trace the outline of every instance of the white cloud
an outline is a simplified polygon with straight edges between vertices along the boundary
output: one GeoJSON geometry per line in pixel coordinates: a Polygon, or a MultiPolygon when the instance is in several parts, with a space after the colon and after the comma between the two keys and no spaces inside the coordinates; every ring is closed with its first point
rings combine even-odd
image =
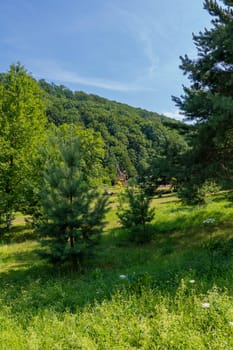
{"type": "Polygon", "coordinates": [[[147,31],[145,27],[141,26],[141,28],[138,32],[138,36],[143,46],[143,51],[149,62],[149,66],[147,68],[147,72],[150,78],[152,78],[155,76],[159,66],[159,60],[158,56],[154,53],[153,45],[150,33],[147,31]]]}
{"type": "MultiPolygon", "coordinates": [[[[142,13],[134,13],[128,10],[114,6],[114,13],[118,15],[120,19],[121,25],[125,26],[135,38],[139,45],[138,49],[140,53],[143,53],[145,57],[145,64],[141,71],[142,75],[138,77],[137,81],[148,79],[153,79],[156,77],[156,73],[159,69],[160,60],[156,50],[155,53],[156,41],[156,34],[165,36],[164,34],[159,26],[159,24],[155,23],[155,20],[152,21],[147,14],[146,19],[142,13]]],[[[140,69],[137,70],[140,71],[140,69]]]]}
{"type": "Polygon", "coordinates": [[[48,80],[56,81],[64,83],[77,84],[109,90],[122,92],[141,91],[146,90],[155,91],[152,89],[143,87],[134,83],[126,83],[118,81],[92,77],[87,77],[80,75],[76,72],[61,68],[58,63],[52,62],[43,62],[33,62],[33,71],[35,76],[39,78],[43,78],[48,80]]]}
{"type": "Polygon", "coordinates": [[[181,121],[184,121],[185,117],[186,116],[181,115],[179,111],[177,109],[176,111],[172,112],[174,111],[165,111],[160,114],[163,114],[164,116],[168,116],[167,117],[181,121]]]}

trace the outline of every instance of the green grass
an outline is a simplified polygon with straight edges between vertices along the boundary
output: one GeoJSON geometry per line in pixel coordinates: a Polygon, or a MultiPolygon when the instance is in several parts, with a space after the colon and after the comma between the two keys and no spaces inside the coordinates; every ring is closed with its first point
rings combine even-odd
{"type": "Polygon", "coordinates": [[[98,349],[115,350],[126,349],[168,349],[200,350],[204,349],[217,350],[233,348],[233,263],[232,259],[233,247],[233,205],[221,195],[209,199],[208,205],[199,207],[183,207],[174,196],[167,196],[153,201],[156,211],[153,227],[154,235],[151,243],[144,245],[136,245],[128,242],[128,232],[120,228],[116,217],[117,205],[117,196],[111,197],[112,208],[107,217],[108,224],[94,257],[86,261],[85,268],[77,274],[71,273],[65,268],[55,269],[39,258],[36,252],[40,247],[35,239],[35,234],[16,220],[12,235],[3,234],[0,249],[0,350],[98,349]],[[214,225],[207,225],[202,222],[208,218],[215,218],[214,225]]]}

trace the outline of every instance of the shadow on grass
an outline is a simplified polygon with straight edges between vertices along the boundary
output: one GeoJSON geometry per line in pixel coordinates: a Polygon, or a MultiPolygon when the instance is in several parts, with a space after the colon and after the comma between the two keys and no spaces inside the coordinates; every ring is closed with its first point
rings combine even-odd
{"type": "Polygon", "coordinates": [[[1,292],[1,302],[6,306],[10,306],[13,313],[19,314],[23,311],[27,313],[29,317],[48,309],[57,312],[70,312],[74,313],[86,306],[90,306],[107,299],[111,298],[118,288],[114,283],[116,279],[112,274],[105,272],[98,268],[86,269],[81,272],[73,273],[67,268],[55,268],[42,261],[39,264],[26,268],[23,266],[16,270],[12,269],[0,274],[1,292]]]}
{"type": "Polygon", "coordinates": [[[4,228],[3,227],[0,231],[0,240],[4,243],[8,243],[6,244],[13,243],[18,243],[23,242],[27,240],[34,240],[36,237],[36,235],[31,228],[28,227],[23,224],[24,225],[20,225],[14,226],[10,229],[12,230],[8,230],[4,228]]]}
{"type": "Polygon", "coordinates": [[[153,198],[153,202],[155,205],[166,204],[170,204],[179,203],[180,201],[180,199],[175,196],[174,193],[170,193],[172,194],[160,195],[162,196],[157,195],[154,197],[153,198]]]}
{"type": "Polygon", "coordinates": [[[179,202],[177,199],[171,200],[173,199],[159,198],[158,199],[158,204],[161,205],[170,204],[168,205],[172,204],[176,203],[175,204],[179,202]]]}
{"type": "Polygon", "coordinates": [[[3,270],[7,270],[11,268],[13,265],[16,269],[17,266],[23,266],[27,267],[28,266],[29,268],[33,265],[35,261],[38,261],[38,254],[39,250],[38,248],[34,249],[28,248],[28,249],[20,251],[14,251],[9,254],[8,253],[5,257],[4,254],[1,258],[1,262],[3,263],[2,268],[3,270]],[[4,267],[5,264],[5,269],[4,267]]]}
{"type": "MultiPolygon", "coordinates": [[[[222,238],[212,247],[207,244],[209,239],[197,236],[195,241],[193,236],[180,232],[164,234],[156,233],[152,242],[144,245],[136,245],[127,241],[127,232],[120,229],[112,229],[103,238],[101,244],[97,246],[95,256],[86,260],[84,267],[81,272],[73,273],[66,267],[56,268],[37,258],[35,249],[25,253],[15,252],[11,257],[11,261],[17,264],[17,269],[8,265],[8,270],[0,273],[1,297],[3,304],[11,307],[12,312],[19,314],[23,311],[28,313],[29,317],[49,309],[59,313],[68,312],[75,312],[87,306],[92,306],[105,300],[110,300],[115,293],[126,289],[130,293],[140,293],[141,288],[152,288],[159,289],[161,293],[174,295],[180,284],[181,279],[189,280],[194,279],[199,285],[199,293],[204,292],[220,281],[227,287],[231,285],[232,269],[232,262],[233,240],[222,238]],[[123,274],[127,279],[120,279],[123,274]]],[[[200,234],[205,236],[205,231],[200,234]]]]}
{"type": "Polygon", "coordinates": [[[229,191],[226,195],[226,193],[221,193],[220,191],[220,193],[212,195],[208,197],[207,196],[207,200],[209,198],[212,202],[219,203],[220,203],[225,200],[228,200],[228,197],[230,192],[229,191]]]}

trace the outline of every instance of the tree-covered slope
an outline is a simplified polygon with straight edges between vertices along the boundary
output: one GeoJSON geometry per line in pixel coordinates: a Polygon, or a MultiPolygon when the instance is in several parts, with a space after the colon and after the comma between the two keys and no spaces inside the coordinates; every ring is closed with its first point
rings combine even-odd
{"type": "Polygon", "coordinates": [[[151,160],[164,154],[172,148],[177,148],[180,152],[184,151],[187,147],[186,139],[190,128],[185,124],[161,115],[138,108],[133,107],[113,101],[94,95],[78,91],[74,92],[62,86],[58,86],[54,84],[50,84],[42,79],[39,83],[45,94],[47,108],[46,112],[48,119],[56,125],[67,123],[78,123],[82,125],[86,128],[91,128],[100,133],[105,143],[105,154],[104,165],[106,172],[106,177],[112,180],[116,177],[116,165],[118,164],[122,170],[126,170],[129,177],[135,176],[147,167],[151,160]]]}

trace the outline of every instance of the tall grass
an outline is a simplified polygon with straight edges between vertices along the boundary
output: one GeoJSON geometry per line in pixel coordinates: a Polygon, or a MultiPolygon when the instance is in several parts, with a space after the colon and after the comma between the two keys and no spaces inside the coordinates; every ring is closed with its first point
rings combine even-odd
{"type": "Polygon", "coordinates": [[[233,348],[233,293],[232,282],[233,278],[232,209],[231,203],[222,197],[211,198],[207,206],[197,207],[184,207],[173,197],[165,197],[154,201],[156,211],[153,242],[146,245],[135,245],[127,241],[127,231],[120,229],[116,217],[117,204],[113,202],[113,208],[108,217],[110,221],[94,257],[86,261],[85,268],[77,274],[72,274],[65,268],[55,269],[38,258],[36,252],[39,248],[38,243],[22,229],[15,232],[17,239],[3,238],[0,247],[0,350],[101,349],[154,349],[217,350],[233,348]],[[215,222],[211,227],[202,222],[207,218],[214,218],[215,222]]]}
{"type": "Polygon", "coordinates": [[[1,334],[0,345],[2,350],[15,349],[87,349],[186,349],[231,349],[233,345],[232,327],[233,317],[232,298],[225,292],[214,287],[205,294],[200,294],[197,287],[190,283],[186,285],[182,280],[174,295],[162,292],[158,289],[142,288],[140,294],[126,290],[112,294],[111,299],[104,299],[100,302],[96,302],[92,305],[87,305],[82,309],[72,312],[68,309],[61,312],[51,307],[47,308],[40,308],[37,312],[29,313],[24,308],[21,313],[13,313],[10,307],[3,307],[0,314],[1,328],[1,334]]]}
{"type": "Polygon", "coordinates": [[[210,197],[207,204],[199,206],[188,206],[184,207],[178,200],[171,201],[164,199],[162,202],[154,201],[154,204],[156,208],[156,212],[155,227],[157,231],[162,232],[166,232],[179,230],[186,231],[195,231],[204,228],[203,221],[208,218],[214,218],[216,225],[221,224],[226,221],[231,221],[233,218],[233,204],[226,199],[222,196],[217,196],[215,197],[210,197]]]}

